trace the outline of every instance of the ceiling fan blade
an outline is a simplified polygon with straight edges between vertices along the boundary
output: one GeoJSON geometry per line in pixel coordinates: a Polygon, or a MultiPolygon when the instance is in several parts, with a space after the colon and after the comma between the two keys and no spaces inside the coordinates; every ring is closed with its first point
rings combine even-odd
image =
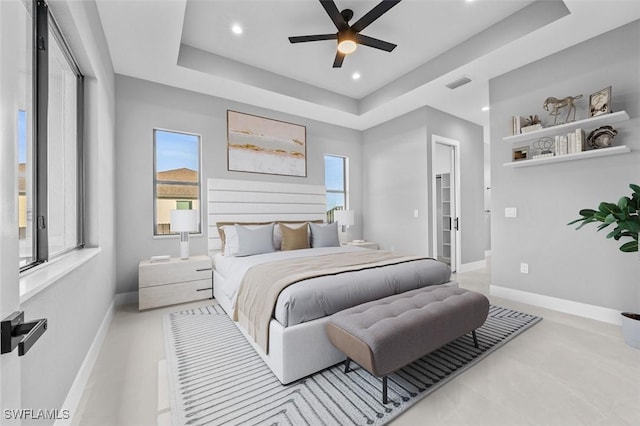
{"type": "Polygon", "coordinates": [[[390,9],[402,0],[383,0],[355,23],[351,27],[356,33],[361,31],[385,13],[390,9]]]}
{"type": "Polygon", "coordinates": [[[338,30],[342,30],[348,28],[348,25],[344,18],[341,14],[333,0],[320,0],[320,2],[338,30]]]}
{"type": "Polygon", "coordinates": [[[295,36],[289,37],[289,41],[292,43],[310,42],[314,41],[329,40],[333,40],[337,39],[337,34],[332,34],[313,35],[301,36],[295,36]]]}
{"type": "Polygon", "coordinates": [[[346,55],[338,51],[337,50],[336,55],[333,65],[333,68],[339,68],[341,67],[343,62],[346,55]]]}
{"type": "Polygon", "coordinates": [[[391,43],[385,41],[370,37],[360,34],[356,34],[356,42],[359,44],[390,52],[398,45],[391,43]]]}

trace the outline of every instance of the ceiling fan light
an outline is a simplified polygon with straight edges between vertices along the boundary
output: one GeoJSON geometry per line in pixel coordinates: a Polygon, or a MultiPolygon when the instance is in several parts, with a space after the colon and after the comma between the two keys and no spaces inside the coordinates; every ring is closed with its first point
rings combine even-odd
{"type": "Polygon", "coordinates": [[[355,34],[349,31],[341,31],[338,35],[338,44],[337,48],[339,52],[346,55],[352,53],[356,50],[357,46],[355,39],[355,34]]]}
{"type": "Polygon", "coordinates": [[[352,40],[342,40],[338,45],[338,51],[339,51],[344,54],[348,54],[352,53],[356,50],[357,46],[356,42],[352,40]]]}

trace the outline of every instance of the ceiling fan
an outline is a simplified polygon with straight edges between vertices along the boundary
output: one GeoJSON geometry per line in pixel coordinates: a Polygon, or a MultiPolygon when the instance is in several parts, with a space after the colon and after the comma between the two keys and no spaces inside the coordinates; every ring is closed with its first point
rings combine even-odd
{"type": "Polygon", "coordinates": [[[347,24],[353,16],[353,12],[350,8],[339,11],[333,0],[320,0],[320,2],[338,30],[338,33],[289,37],[290,43],[296,43],[326,40],[337,40],[337,50],[333,66],[333,68],[340,68],[346,55],[354,52],[359,44],[390,52],[397,46],[388,42],[360,34],[359,33],[402,0],[383,0],[356,22],[352,25],[347,24]]]}

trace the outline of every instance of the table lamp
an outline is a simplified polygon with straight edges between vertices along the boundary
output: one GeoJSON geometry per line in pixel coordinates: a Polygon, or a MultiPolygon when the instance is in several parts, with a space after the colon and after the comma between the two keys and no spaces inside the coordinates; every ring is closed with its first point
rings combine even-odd
{"type": "Polygon", "coordinates": [[[334,213],[334,219],[342,228],[342,232],[346,232],[346,227],[354,225],[354,211],[350,210],[336,210],[334,213]]]}
{"type": "Polygon", "coordinates": [[[189,259],[189,232],[197,231],[197,210],[172,210],[171,213],[170,228],[171,232],[176,232],[180,233],[180,259],[189,259]]]}

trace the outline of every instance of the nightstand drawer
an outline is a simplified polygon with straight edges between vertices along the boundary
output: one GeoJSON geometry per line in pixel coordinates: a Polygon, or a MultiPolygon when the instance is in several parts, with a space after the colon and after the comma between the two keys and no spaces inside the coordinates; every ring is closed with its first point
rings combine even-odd
{"type": "Polygon", "coordinates": [[[203,299],[212,298],[212,288],[211,271],[209,271],[209,275],[207,279],[158,286],[139,288],[139,309],[142,310],[156,307],[176,304],[203,299]]]}
{"type": "Polygon", "coordinates": [[[211,280],[212,272],[212,266],[210,258],[206,257],[201,260],[192,258],[187,260],[173,259],[166,262],[141,262],[139,268],[139,287],[145,287],[156,286],[175,283],[208,279],[211,280]]]}

